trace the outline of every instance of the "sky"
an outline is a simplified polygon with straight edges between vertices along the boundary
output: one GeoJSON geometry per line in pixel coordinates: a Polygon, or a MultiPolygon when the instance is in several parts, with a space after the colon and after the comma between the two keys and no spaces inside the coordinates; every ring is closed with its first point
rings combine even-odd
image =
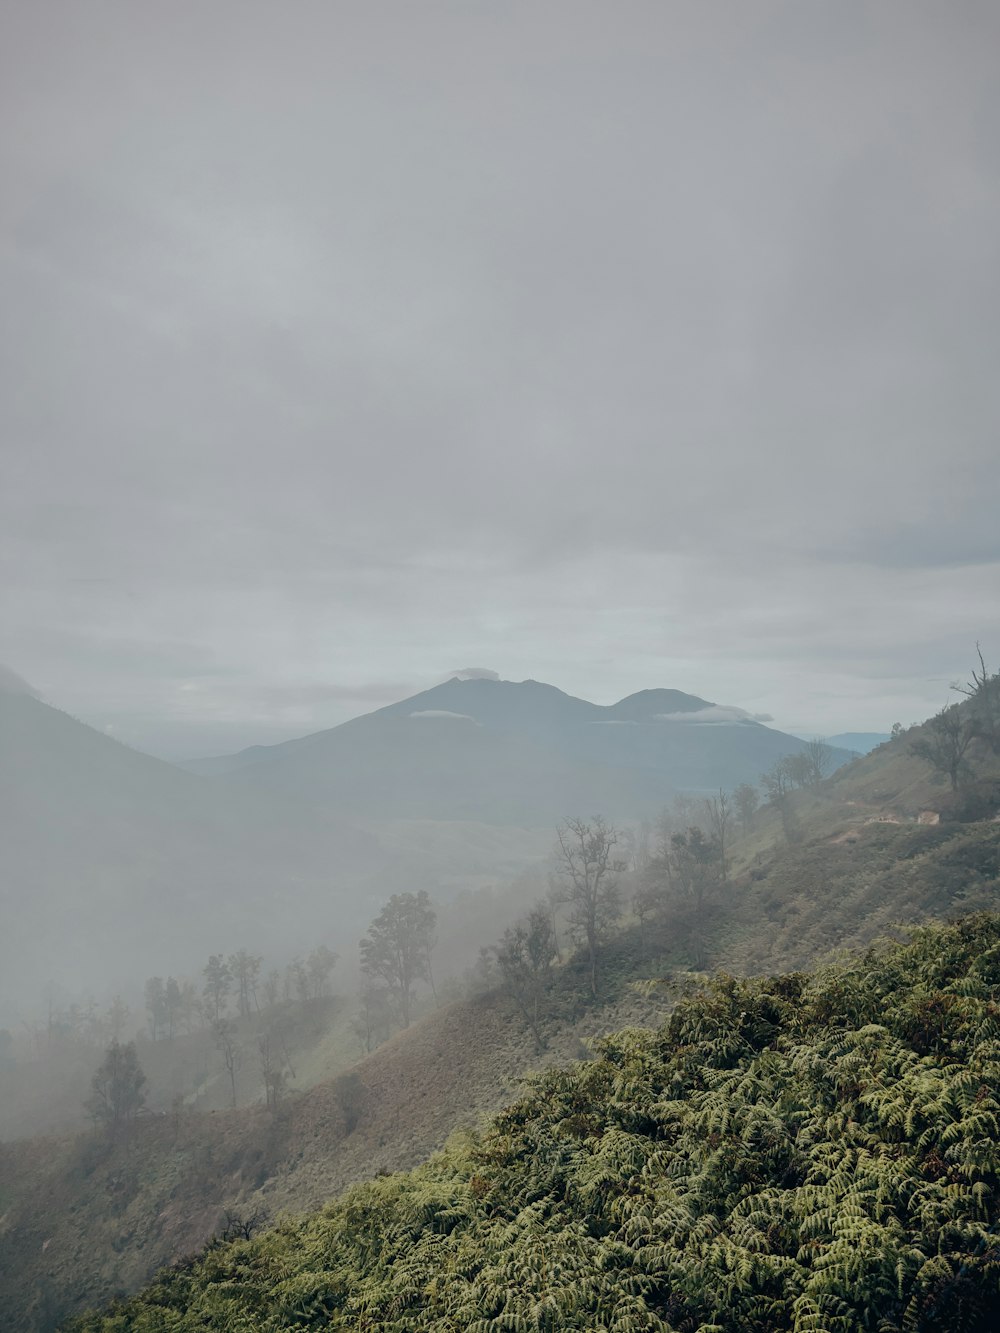
{"type": "Polygon", "coordinates": [[[671,687],[751,710],[794,732],[885,731],[936,712],[981,645],[991,666],[1000,658],[1000,373],[1000,7],[991,1],[617,0],[194,2],[6,0],[0,25],[0,659],[49,701],[131,744],[171,759],[233,750],[323,728],[425,688],[467,665],[545,681],[603,704],[642,688],[671,687]]]}

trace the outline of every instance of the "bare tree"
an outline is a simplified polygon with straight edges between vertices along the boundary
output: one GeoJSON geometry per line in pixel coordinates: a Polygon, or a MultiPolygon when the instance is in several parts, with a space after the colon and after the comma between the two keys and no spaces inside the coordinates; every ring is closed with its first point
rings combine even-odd
{"type": "Polygon", "coordinates": [[[235,1024],[224,1018],[216,1021],[213,1025],[213,1033],[217,1049],[222,1053],[225,1066],[230,1079],[231,1089],[231,1104],[235,1108],[237,1104],[237,1099],[235,1077],[242,1064],[242,1049],[237,1041],[235,1024]]]}
{"type": "Polygon", "coordinates": [[[205,982],[203,993],[211,1008],[212,1020],[217,1022],[224,1011],[226,1000],[232,985],[232,978],[228,966],[221,955],[212,955],[203,971],[205,982]]]}
{"type": "Polygon", "coordinates": [[[266,1105],[272,1109],[276,1109],[285,1085],[285,1065],[280,1042],[276,1041],[270,1031],[266,1031],[257,1037],[258,1065],[264,1086],[266,1105]]]}
{"type": "Polygon", "coordinates": [[[281,992],[281,976],[277,969],[272,969],[268,973],[263,983],[263,988],[266,1008],[274,1008],[278,1003],[281,992]]]}
{"type": "Polygon", "coordinates": [[[105,1027],[113,1042],[119,1042],[129,1017],[129,1008],[119,995],[115,995],[106,1013],[104,1020],[105,1027]]]}
{"type": "Polygon", "coordinates": [[[672,835],[668,862],[673,904],[678,931],[685,940],[695,966],[702,967],[706,962],[708,930],[718,907],[719,891],[722,884],[722,863],[716,838],[705,835],[699,826],[691,826],[686,832],[672,835]]]}
{"type": "Polygon", "coordinates": [[[833,763],[833,750],[823,739],[816,737],[807,742],[803,752],[809,763],[809,786],[818,786],[831,768],[833,763]]]}
{"type": "Polygon", "coordinates": [[[967,698],[969,702],[967,706],[970,717],[970,726],[975,739],[982,741],[994,754],[1000,754],[1000,673],[990,673],[987,667],[978,642],[976,646],[979,669],[973,668],[971,681],[951,687],[967,698]]]}
{"type": "Polygon", "coordinates": [[[759,795],[756,788],[748,783],[742,783],[734,790],[733,797],[739,817],[744,836],[748,833],[752,827],[755,815],[759,805],[759,795]]]}
{"type": "Polygon", "coordinates": [[[721,882],[726,883],[728,876],[727,853],[729,831],[732,823],[732,800],[721,787],[716,795],[706,801],[709,829],[717,845],[721,882]]]}
{"type": "Polygon", "coordinates": [[[144,989],[145,1005],[150,1017],[149,1029],[152,1042],[157,1040],[166,1021],[166,1007],[164,982],[162,977],[151,977],[146,981],[144,989]]]}
{"type": "Polygon", "coordinates": [[[306,969],[310,997],[314,1000],[322,999],[326,993],[329,982],[329,977],[337,961],[337,955],[325,945],[320,945],[310,953],[306,960],[306,969]]]}
{"type": "Polygon", "coordinates": [[[139,1063],[134,1042],[123,1044],[113,1040],[101,1065],[92,1078],[91,1094],[85,1105],[96,1122],[103,1122],[112,1133],[120,1124],[133,1118],[145,1101],[142,1089],[146,1082],[146,1077],[139,1063]]]}
{"type": "Polygon", "coordinates": [[[176,979],[171,976],[166,979],[164,991],[164,1008],[168,1039],[173,1039],[176,1027],[182,1009],[183,1001],[181,989],[176,979]]]}
{"type": "Polygon", "coordinates": [[[761,775],[760,784],[768,801],[774,803],[781,801],[790,791],[792,784],[792,779],[789,773],[787,757],[775,762],[768,771],[761,775]]]}
{"type": "Polygon", "coordinates": [[[241,949],[236,953],[229,956],[226,965],[230,976],[236,987],[237,1004],[240,1016],[244,1018],[250,1015],[252,1007],[257,1009],[256,988],[263,959],[259,956],[251,955],[246,949],[241,949]]]}
{"type": "Polygon", "coordinates": [[[760,783],[770,804],[778,810],[787,842],[791,844],[800,841],[801,833],[791,797],[793,777],[796,767],[793,762],[794,756],[788,756],[774,763],[768,771],[761,775],[760,783]]]}
{"type": "Polygon", "coordinates": [[[599,815],[588,820],[578,817],[564,819],[558,829],[556,877],[561,886],[561,899],[568,907],[568,920],[571,932],[585,940],[589,958],[591,994],[597,996],[598,954],[610,928],[622,913],[617,878],[625,868],[624,861],[614,856],[618,832],[599,815]]]}
{"type": "Polygon", "coordinates": [[[952,791],[957,791],[962,778],[968,770],[966,755],[977,736],[973,717],[958,704],[951,704],[925,723],[925,735],[910,743],[910,752],[932,764],[935,769],[948,775],[952,791]]]}
{"type": "Polygon", "coordinates": [[[505,931],[501,941],[492,951],[505,987],[520,1009],[533,1034],[538,1052],[543,1049],[540,1022],[542,1000],[551,976],[551,966],[556,956],[555,938],[548,906],[540,905],[505,931]]]}
{"type": "Polygon", "coordinates": [[[220,1239],[227,1243],[237,1239],[247,1240],[251,1239],[255,1233],[267,1225],[269,1218],[268,1212],[261,1206],[248,1213],[238,1213],[227,1209],[225,1222],[220,1233],[220,1239]]]}

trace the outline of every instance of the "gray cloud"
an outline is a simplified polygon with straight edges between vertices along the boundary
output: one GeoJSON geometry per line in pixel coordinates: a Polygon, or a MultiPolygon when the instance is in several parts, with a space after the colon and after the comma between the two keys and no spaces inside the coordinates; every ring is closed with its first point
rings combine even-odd
{"type": "Polygon", "coordinates": [[[996,53],[1000,13],[976,3],[696,5],[388,6],[269,5],[43,6],[8,4],[0,68],[2,433],[0,491],[3,656],[50,698],[138,743],[175,753],[311,730],[438,680],[446,660],[492,660],[509,679],[533,675],[605,703],[642,686],[669,685],[770,713],[791,730],[878,729],[928,713],[996,622],[1000,182],[996,53]]]}

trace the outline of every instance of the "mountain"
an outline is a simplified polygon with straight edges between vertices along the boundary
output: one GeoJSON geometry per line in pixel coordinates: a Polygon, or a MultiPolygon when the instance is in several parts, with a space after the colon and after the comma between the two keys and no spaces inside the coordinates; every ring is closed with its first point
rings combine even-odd
{"type": "MultiPolygon", "coordinates": [[[[361,883],[380,862],[377,840],[331,812],[323,822],[249,791],[234,793],[122,745],[25,692],[0,688],[0,836],[4,872],[0,882],[0,1028],[20,1009],[37,1009],[46,983],[99,994],[149,974],[142,969],[170,970],[192,965],[205,953],[251,937],[291,940],[294,916],[301,935],[309,931],[300,916],[361,883]]],[[[363,924],[366,905],[356,912],[363,924]]]]}
{"type": "MultiPolygon", "coordinates": [[[[619,820],[654,816],[678,790],[709,791],[754,781],[778,759],[802,749],[806,742],[762,725],[738,709],[722,707],[676,690],[644,690],[609,706],[596,705],[534,680],[518,682],[455,677],[431,689],[331,729],[278,745],[198,763],[200,773],[216,773],[230,787],[269,793],[365,819],[473,820],[502,825],[547,826],[569,813],[600,811],[619,820]]],[[[834,763],[847,761],[848,753],[834,750],[834,763]]]]}
{"type": "Polygon", "coordinates": [[[826,743],[834,747],[860,754],[867,754],[890,739],[889,733],[848,732],[826,738],[826,743]]]}
{"type": "Polygon", "coordinates": [[[216,760],[214,779],[187,771],[133,751],[43,702],[12,672],[0,676],[0,843],[5,851],[0,906],[6,926],[0,945],[0,1028],[38,1005],[45,984],[101,996],[153,974],[198,970],[209,953],[243,947],[289,956],[321,934],[339,952],[351,951],[380,904],[396,890],[425,888],[440,900],[510,878],[545,860],[556,821],[568,814],[600,812],[619,822],[654,816],[679,788],[709,791],[747,781],[804,743],[694,696],[671,690],[646,690],[603,708],[542,683],[457,678],[326,732],[216,760]]]}

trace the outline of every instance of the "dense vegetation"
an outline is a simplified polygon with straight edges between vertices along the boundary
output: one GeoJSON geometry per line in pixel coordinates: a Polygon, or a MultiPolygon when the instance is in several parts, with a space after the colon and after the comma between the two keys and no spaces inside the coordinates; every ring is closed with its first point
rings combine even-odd
{"type": "Polygon", "coordinates": [[[495,1119],[483,1136],[456,1138],[423,1168],[358,1186],[322,1213],[246,1240],[214,1246],[201,1258],[164,1273],[144,1294],[110,1312],[72,1322],[74,1330],[136,1330],[333,1328],[403,1330],[613,1329],[719,1333],[753,1330],[903,1331],[995,1329],[1000,1317],[1000,917],[979,915],[955,925],[920,928],[903,944],[887,944],[820,971],[743,982],[723,974],[685,995],[658,1032],[627,1031],[604,1042],[597,1061],[535,1077],[525,1098],[495,1119]]]}

